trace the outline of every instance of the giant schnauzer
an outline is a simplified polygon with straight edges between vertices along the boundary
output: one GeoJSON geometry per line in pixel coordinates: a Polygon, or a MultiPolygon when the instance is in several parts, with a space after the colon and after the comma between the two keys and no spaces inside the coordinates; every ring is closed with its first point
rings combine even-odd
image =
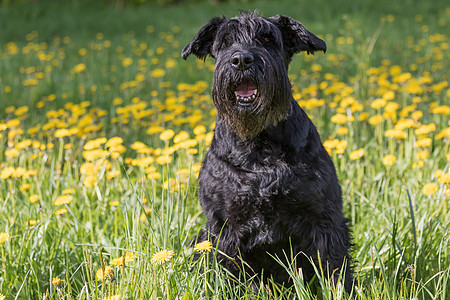
{"type": "Polygon", "coordinates": [[[223,254],[221,263],[235,275],[240,272],[236,259],[244,260],[248,272],[264,275],[279,283],[293,284],[287,272],[274,258],[294,258],[296,267],[301,267],[306,280],[311,280],[315,273],[311,262],[320,263],[334,282],[340,274],[345,276],[345,288],[350,291],[352,279],[349,251],[351,242],[347,219],[343,216],[341,190],[332,161],[323,146],[315,126],[293,98],[288,75],[288,66],[294,54],[303,51],[310,53],[326,50],[326,43],[310,32],[299,22],[281,15],[265,19],[254,12],[242,12],[240,16],[228,19],[224,17],[211,19],[182,50],[182,56],[185,60],[191,53],[204,60],[209,54],[216,61],[214,75],[213,100],[218,112],[214,137],[204,160],[199,178],[199,199],[207,219],[206,230],[200,233],[199,241],[209,238],[223,254]]]}

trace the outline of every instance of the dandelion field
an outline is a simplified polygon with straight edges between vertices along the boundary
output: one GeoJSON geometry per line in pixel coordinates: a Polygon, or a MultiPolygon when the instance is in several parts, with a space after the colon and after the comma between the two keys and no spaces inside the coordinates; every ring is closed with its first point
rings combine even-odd
{"type": "Polygon", "coordinates": [[[344,1],[338,5],[320,1],[314,5],[304,3],[304,10],[292,11],[293,2],[255,1],[238,6],[249,9],[259,7],[265,16],[283,13],[298,19],[327,42],[327,53],[310,56],[302,54],[295,56],[290,69],[294,97],[313,120],[334,163],[342,186],[345,215],[350,219],[354,240],[355,287],[351,295],[344,294],[322,277],[319,266],[316,280],[311,287],[301,281],[301,272],[287,265],[295,284],[293,288],[270,285],[256,292],[249,288],[252,278],[244,278],[237,284],[214,260],[211,266],[205,260],[216,253],[207,242],[191,247],[190,242],[205,222],[196,194],[198,171],[213,136],[216,111],[211,99],[213,60],[180,59],[181,49],[209,18],[224,13],[229,17],[238,13],[236,4],[198,4],[163,7],[152,5],[118,11],[112,8],[94,6],[93,12],[74,2],[56,8],[45,1],[37,7],[0,6],[0,23],[5,30],[0,38],[0,218],[0,299],[387,299],[450,299],[450,142],[449,32],[450,8],[443,3],[414,3],[404,8],[398,3],[377,2],[377,8],[368,1],[355,8],[344,1]],[[193,261],[194,251],[201,254],[201,260],[193,261]],[[26,23],[26,17],[34,14],[34,20],[26,23]]]}

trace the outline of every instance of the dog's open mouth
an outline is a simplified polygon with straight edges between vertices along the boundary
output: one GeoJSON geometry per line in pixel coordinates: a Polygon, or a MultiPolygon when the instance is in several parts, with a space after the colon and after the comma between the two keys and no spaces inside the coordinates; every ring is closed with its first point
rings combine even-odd
{"type": "Polygon", "coordinates": [[[250,82],[244,82],[236,87],[235,94],[239,105],[244,106],[251,106],[257,97],[257,91],[258,93],[257,87],[254,83],[250,82]]]}

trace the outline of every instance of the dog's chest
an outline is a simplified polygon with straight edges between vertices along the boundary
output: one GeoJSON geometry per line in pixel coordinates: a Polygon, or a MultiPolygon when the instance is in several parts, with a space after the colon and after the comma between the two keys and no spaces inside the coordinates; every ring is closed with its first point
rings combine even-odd
{"type": "Polygon", "coordinates": [[[208,153],[200,175],[200,200],[208,219],[212,219],[221,224],[227,223],[227,227],[243,234],[249,234],[254,231],[259,232],[259,238],[270,240],[275,238],[285,205],[289,200],[289,190],[298,179],[292,171],[290,166],[280,157],[271,156],[270,159],[264,159],[255,162],[251,165],[235,166],[219,158],[215,154],[208,153]]]}

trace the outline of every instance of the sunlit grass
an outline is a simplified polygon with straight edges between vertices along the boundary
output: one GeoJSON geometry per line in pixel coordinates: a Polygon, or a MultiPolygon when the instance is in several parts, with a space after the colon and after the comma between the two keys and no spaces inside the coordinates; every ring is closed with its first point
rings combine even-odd
{"type": "MultiPolygon", "coordinates": [[[[183,62],[179,57],[185,39],[181,32],[186,29],[182,23],[163,32],[150,23],[144,28],[152,44],[127,33],[118,40],[98,32],[88,41],[74,41],[68,36],[56,36],[49,42],[41,42],[38,31],[30,32],[20,40],[8,41],[0,45],[0,196],[0,292],[10,298],[91,299],[188,299],[213,297],[223,299],[259,297],[263,299],[286,298],[337,299],[346,298],[339,286],[333,286],[321,275],[325,266],[316,266],[318,276],[311,287],[303,282],[301,270],[285,265],[295,285],[291,290],[275,285],[260,286],[250,277],[235,279],[215,262],[206,265],[206,259],[217,254],[208,242],[194,248],[190,241],[205,222],[196,195],[197,179],[203,157],[212,139],[216,112],[210,96],[213,60],[183,62]],[[199,261],[192,260],[195,251],[201,254],[199,261]]],[[[358,28],[358,21],[344,17],[346,33],[324,36],[329,46],[326,55],[296,57],[290,71],[294,97],[310,116],[318,128],[324,145],[334,161],[343,190],[345,214],[350,218],[354,236],[355,288],[352,295],[358,299],[448,299],[450,265],[449,260],[450,137],[449,38],[445,29],[450,20],[450,7],[432,25],[422,24],[419,12],[410,36],[403,36],[401,56],[393,46],[392,57],[371,61],[371,52],[385,53],[387,45],[398,45],[387,35],[366,37],[358,28]]],[[[392,30],[401,25],[393,15],[386,14],[379,22],[392,30]]]]}

